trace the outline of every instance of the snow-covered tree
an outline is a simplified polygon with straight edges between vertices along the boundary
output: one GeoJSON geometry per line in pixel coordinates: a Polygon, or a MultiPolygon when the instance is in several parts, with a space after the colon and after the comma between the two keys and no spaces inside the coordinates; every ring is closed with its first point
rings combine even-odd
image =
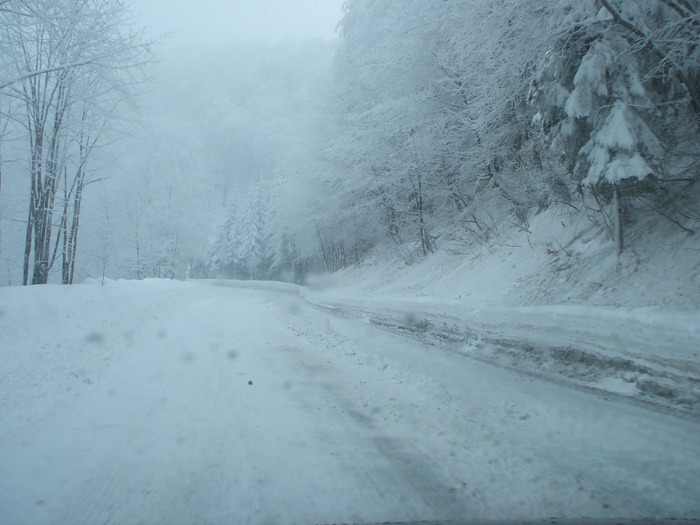
{"type": "Polygon", "coordinates": [[[616,241],[618,255],[622,252],[625,205],[629,196],[648,193],[665,178],[675,178],[669,155],[683,134],[698,137],[697,84],[688,80],[698,75],[697,48],[699,36],[697,29],[697,7],[687,2],[649,0],[637,1],[590,1],[582,2],[563,0],[555,4],[549,30],[554,36],[551,46],[532,82],[531,99],[538,110],[535,121],[552,137],[552,149],[567,164],[575,181],[601,201],[612,203],[612,220],[610,226],[616,241]]]}
{"type": "Polygon", "coordinates": [[[238,262],[238,253],[236,245],[238,221],[238,208],[235,199],[230,199],[226,216],[224,222],[219,226],[214,240],[211,244],[209,250],[209,257],[211,266],[215,272],[236,278],[236,269],[238,262]]]}
{"type": "Polygon", "coordinates": [[[630,198],[651,196],[662,181],[678,177],[681,162],[670,162],[670,152],[687,157],[689,137],[697,137],[697,113],[694,108],[697,72],[696,5],[682,0],[584,0],[476,0],[469,2],[446,2],[442,0],[348,0],[340,26],[341,38],[324,107],[324,118],[314,125],[321,131],[304,162],[279,162],[269,171],[276,182],[269,188],[269,232],[261,236],[254,189],[242,198],[236,246],[249,276],[276,276],[301,262],[311,267],[317,261],[329,272],[361,260],[374,245],[399,245],[407,260],[427,255],[437,247],[443,225],[460,223],[482,238],[489,235],[498,221],[514,219],[524,225],[530,212],[561,201],[575,205],[576,189],[597,198],[622,251],[622,228],[630,198]]]}
{"type": "Polygon", "coordinates": [[[270,279],[274,271],[276,256],[274,238],[274,218],[270,205],[270,190],[268,185],[259,185],[256,189],[246,194],[245,198],[232,199],[225,220],[219,228],[216,237],[210,247],[210,263],[216,271],[234,278],[261,279],[270,279]]]}
{"type": "Polygon", "coordinates": [[[537,1],[524,0],[481,1],[453,3],[436,0],[375,2],[356,0],[347,3],[341,30],[343,41],[336,60],[337,125],[327,150],[331,168],[325,172],[322,181],[342,201],[340,222],[349,237],[378,243],[390,238],[399,243],[415,239],[422,255],[434,250],[435,225],[457,218],[473,222],[481,204],[474,200],[477,194],[500,196],[505,214],[528,208],[537,198],[530,194],[541,180],[530,175],[518,153],[523,147],[531,116],[525,103],[530,77],[545,41],[546,10],[537,1]]]}
{"type": "Polygon", "coordinates": [[[114,119],[116,107],[131,95],[145,57],[146,47],[138,33],[130,32],[126,19],[128,12],[122,0],[15,0],[0,9],[0,46],[3,51],[3,78],[0,82],[0,95],[15,102],[14,122],[27,143],[27,168],[30,190],[24,256],[24,284],[46,284],[51,268],[58,259],[62,259],[62,279],[65,284],[73,280],[80,212],[87,178],[87,163],[108,122],[114,119]],[[59,228],[53,230],[57,219],[59,228]]]}
{"type": "MultiPolygon", "coordinates": [[[[327,151],[332,168],[326,174],[326,184],[333,193],[344,198],[341,226],[345,236],[351,243],[342,242],[346,250],[354,245],[389,238],[400,239],[402,235],[417,241],[424,255],[433,250],[430,220],[433,211],[441,207],[440,149],[429,145],[441,132],[443,118],[437,106],[432,82],[438,75],[434,57],[438,36],[434,14],[425,19],[431,9],[440,6],[432,2],[370,2],[359,0],[346,4],[346,13],[341,26],[344,41],[336,60],[336,88],[339,99],[336,134],[327,151]]],[[[323,232],[319,229],[319,236],[325,240],[323,232]]]]}

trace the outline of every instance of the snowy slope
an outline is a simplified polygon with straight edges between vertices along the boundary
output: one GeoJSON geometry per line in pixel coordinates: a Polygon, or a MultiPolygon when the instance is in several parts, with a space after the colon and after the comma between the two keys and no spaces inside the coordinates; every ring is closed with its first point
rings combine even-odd
{"type": "Polygon", "coordinates": [[[310,300],[350,312],[385,327],[412,333],[426,341],[452,348],[473,357],[543,377],[626,396],[637,401],[697,414],[700,410],[700,241],[669,224],[649,223],[629,232],[628,252],[617,263],[612,242],[599,229],[586,222],[572,223],[566,211],[552,209],[533,216],[527,229],[504,226],[500,235],[484,245],[467,246],[464,239],[443,240],[440,251],[413,265],[397,263],[395,254],[386,254],[317,281],[311,292],[302,292],[310,300]]]}
{"type": "Polygon", "coordinates": [[[587,220],[559,208],[553,208],[531,216],[526,228],[503,224],[500,233],[487,242],[478,241],[457,227],[441,233],[438,251],[424,260],[411,265],[398,262],[396,252],[375,256],[363,264],[338,272],[328,284],[354,295],[446,300],[454,300],[477,307],[490,306],[522,306],[567,304],[635,308],[647,307],[660,311],[696,313],[700,310],[700,237],[683,232],[670,223],[651,217],[628,232],[627,247],[618,267],[613,243],[604,231],[587,220]]]}

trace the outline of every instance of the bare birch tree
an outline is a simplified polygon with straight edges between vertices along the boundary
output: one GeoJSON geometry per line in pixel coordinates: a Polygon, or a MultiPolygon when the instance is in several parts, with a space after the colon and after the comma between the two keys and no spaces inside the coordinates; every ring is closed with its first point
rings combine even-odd
{"type": "Polygon", "coordinates": [[[24,110],[15,117],[23,131],[28,149],[28,166],[30,189],[24,252],[23,283],[42,284],[48,281],[49,273],[56,261],[62,258],[62,281],[67,284],[73,280],[80,211],[87,178],[87,163],[105,128],[115,118],[117,106],[129,101],[142,78],[142,67],[147,61],[148,46],[139,34],[125,30],[128,11],[122,0],[8,0],[0,11],[0,36],[9,68],[8,77],[0,85],[0,94],[11,99],[24,110]]]}

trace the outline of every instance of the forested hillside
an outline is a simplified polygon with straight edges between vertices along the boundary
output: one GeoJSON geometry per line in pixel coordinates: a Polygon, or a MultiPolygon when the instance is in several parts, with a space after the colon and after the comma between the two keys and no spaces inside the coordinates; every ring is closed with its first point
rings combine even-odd
{"type": "Polygon", "coordinates": [[[660,251],[658,239],[677,239],[690,254],[698,253],[700,151],[700,5],[697,0],[349,0],[338,26],[339,41],[256,42],[230,41],[167,44],[171,36],[147,37],[122,1],[0,0],[0,283],[82,282],[86,277],[169,278],[229,277],[304,282],[310,274],[347,268],[377,256],[412,266],[437,252],[463,254],[509,243],[509,236],[529,230],[535,215],[547,212],[548,221],[567,224],[550,251],[570,255],[566,243],[586,231],[610,262],[624,268],[627,253],[641,259],[660,251]]]}
{"type": "Polygon", "coordinates": [[[336,54],[319,125],[322,138],[315,144],[315,163],[282,171],[282,175],[233,201],[210,252],[215,272],[236,277],[302,279],[308,269],[336,270],[359,262],[379,248],[390,249],[409,264],[430,255],[455,237],[467,245],[481,245],[497,238],[503,229],[528,227],[529,218],[545,209],[561,208],[574,215],[570,222],[592,224],[609,240],[611,259],[625,254],[627,242],[672,223],[678,235],[693,235],[699,220],[697,180],[700,176],[700,23],[698,3],[693,0],[476,0],[469,2],[410,0],[349,0],[340,26],[341,44],[336,54]]]}

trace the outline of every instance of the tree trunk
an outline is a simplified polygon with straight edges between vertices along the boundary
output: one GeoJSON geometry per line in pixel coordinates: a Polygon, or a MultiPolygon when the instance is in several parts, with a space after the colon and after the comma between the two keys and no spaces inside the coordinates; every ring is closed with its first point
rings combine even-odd
{"type": "Polygon", "coordinates": [[[391,205],[387,205],[387,219],[389,234],[396,244],[400,244],[402,242],[395,208],[391,205]]]}
{"type": "MultiPolygon", "coordinates": [[[[59,237],[61,237],[63,246],[62,253],[62,283],[66,285],[66,271],[68,264],[68,245],[69,241],[68,226],[68,220],[70,196],[68,192],[67,181],[67,177],[64,177],[63,186],[63,209],[59,231],[59,237]]],[[[58,242],[57,240],[55,252],[58,246],[58,242]]]]}
{"type": "MultiPolygon", "coordinates": [[[[4,135],[7,125],[7,121],[4,128],[0,133],[0,198],[2,193],[2,170],[3,166],[2,147],[2,136],[4,135]]],[[[0,214],[0,256],[2,253],[2,218],[0,214]]],[[[2,211],[0,208],[0,213],[2,211]]]]}
{"type": "Polygon", "coordinates": [[[418,179],[418,183],[416,195],[416,207],[418,212],[419,222],[419,236],[423,256],[427,256],[428,254],[433,252],[433,245],[432,240],[426,226],[424,216],[424,209],[422,195],[422,181],[419,175],[418,179]]]}
{"type": "Polygon", "coordinates": [[[621,201],[619,185],[615,184],[613,187],[613,197],[614,229],[616,250],[616,254],[619,259],[624,249],[623,215],[623,206],[621,201]]]}
{"type": "MultiPolygon", "coordinates": [[[[64,250],[63,257],[62,280],[62,284],[72,284],[74,279],[75,264],[77,249],[77,242],[83,191],[85,186],[85,164],[89,149],[85,144],[85,136],[81,131],[80,138],[80,155],[81,163],[78,169],[73,182],[71,192],[65,194],[65,210],[63,219],[65,224],[64,239],[64,250]],[[73,201],[72,216],[70,227],[68,229],[68,207],[71,197],[73,201]]],[[[83,123],[87,120],[83,114],[83,123]]],[[[65,183],[67,188],[67,174],[65,183]]],[[[89,143],[89,137],[86,142],[89,143]]]]}
{"type": "Polygon", "coordinates": [[[84,175],[81,173],[77,182],[76,187],[73,204],[73,214],[70,228],[67,232],[66,253],[64,258],[63,273],[62,280],[63,284],[73,284],[77,251],[77,242],[82,199],[82,195],[84,187],[84,175]]]}
{"type": "Polygon", "coordinates": [[[33,244],[34,242],[35,224],[40,205],[39,202],[39,194],[41,181],[43,158],[43,132],[39,122],[29,119],[31,148],[32,153],[31,168],[31,175],[30,198],[25,239],[25,243],[23,273],[23,285],[28,285],[33,244]]]}
{"type": "Polygon", "coordinates": [[[29,284],[29,270],[31,257],[33,228],[34,212],[34,206],[32,202],[29,208],[27,221],[27,225],[25,239],[25,246],[23,266],[23,285],[25,286],[29,284]]]}
{"type": "Polygon", "coordinates": [[[140,242],[138,237],[138,233],[137,232],[137,237],[135,245],[136,251],[136,270],[137,278],[139,281],[142,277],[141,272],[141,265],[140,246],[140,242]]]}
{"type": "Polygon", "coordinates": [[[33,191],[35,187],[37,197],[35,201],[37,205],[34,209],[34,263],[32,284],[47,284],[49,273],[54,261],[51,250],[51,242],[55,201],[56,194],[61,176],[61,134],[67,109],[66,95],[67,91],[63,86],[58,86],[57,91],[57,105],[50,130],[47,159],[44,167],[44,152],[45,129],[44,122],[40,120],[36,121],[33,130],[34,136],[33,167],[33,191]]]}

